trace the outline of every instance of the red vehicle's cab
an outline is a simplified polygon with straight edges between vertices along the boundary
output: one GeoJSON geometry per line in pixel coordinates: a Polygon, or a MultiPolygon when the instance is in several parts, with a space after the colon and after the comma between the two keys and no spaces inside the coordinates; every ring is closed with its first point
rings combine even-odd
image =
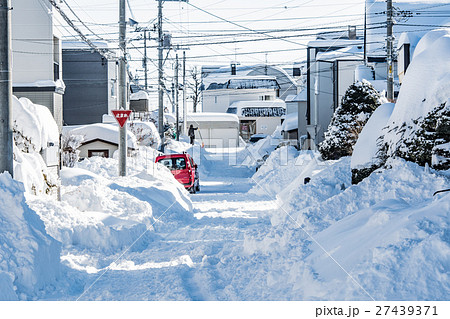
{"type": "Polygon", "coordinates": [[[155,162],[163,165],[167,167],[171,172],[177,181],[184,185],[184,186],[189,192],[194,193],[200,190],[199,185],[199,179],[198,168],[193,159],[189,154],[184,153],[182,154],[178,154],[162,155],[157,157],[155,162]]]}

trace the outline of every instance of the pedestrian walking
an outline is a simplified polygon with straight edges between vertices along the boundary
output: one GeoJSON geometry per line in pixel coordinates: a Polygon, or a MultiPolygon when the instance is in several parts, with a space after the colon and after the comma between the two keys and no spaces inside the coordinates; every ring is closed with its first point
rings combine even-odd
{"type": "Polygon", "coordinates": [[[190,138],[190,144],[194,145],[195,135],[195,130],[199,129],[197,128],[199,127],[194,128],[192,124],[191,124],[188,131],[188,135],[190,138]]]}

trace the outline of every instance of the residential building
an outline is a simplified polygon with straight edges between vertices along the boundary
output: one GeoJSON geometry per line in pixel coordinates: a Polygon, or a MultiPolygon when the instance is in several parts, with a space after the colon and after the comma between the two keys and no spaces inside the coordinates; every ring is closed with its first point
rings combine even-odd
{"type": "Polygon", "coordinates": [[[307,53],[306,108],[306,112],[299,108],[298,112],[300,121],[306,122],[306,130],[299,124],[299,137],[308,133],[308,145],[301,147],[313,148],[324,139],[324,132],[326,131],[335,110],[340,104],[343,96],[346,90],[351,84],[355,82],[355,67],[364,64],[363,55],[363,46],[360,39],[352,39],[348,37],[344,38],[341,36],[335,39],[318,39],[308,43],[307,53]],[[304,114],[307,119],[300,119],[304,114]]]}
{"type": "Polygon", "coordinates": [[[51,4],[47,1],[12,0],[12,41],[12,64],[13,94],[19,98],[26,97],[34,103],[48,107],[55,119],[60,131],[63,123],[63,95],[65,91],[65,86],[62,80],[62,74],[61,63],[62,59],[61,44],[61,37],[54,23],[54,11],[51,4]]]}
{"type": "Polygon", "coordinates": [[[87,44],[80,42],[63,42],[62,58],[63,66],[63,79],[66,86],[66,91],[64,97],[64,125],[76,125],[97,123],[101,123],[103,114],[110,114],[111,110],[118,108],[117,100],[118,84],[118,71],[117,60],[113,52],[109,51],[107,43],[98,42],[94,42],[94,45],[104,52],[102,55],[99,51],[94,51],[87,44]]]}
{"type": "Polygon", "coordinates": [[[210,75],[202,80],[205,88],[202,95],[203,99],[202,107],[204,112],[214,112],[225,113],[230,105],[235,102],[242,101],[273,101],[278,97],[280,89],[275,77],[262,75],[258,76],[244,76],[224,74],[215,74],[214,76],[210,75]]]}

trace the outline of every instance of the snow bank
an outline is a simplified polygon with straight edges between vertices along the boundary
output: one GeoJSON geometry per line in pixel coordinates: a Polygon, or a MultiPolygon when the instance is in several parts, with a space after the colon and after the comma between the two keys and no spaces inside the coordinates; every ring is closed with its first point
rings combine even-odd
{"type": "Polygon", "coordinates": [[[353,169],[365,167],[370,167],[373,163],[375,159],[377,151],[378,151],[377,142],[378,137],[381,136],[381,131],[386,125],[393,111],[395,104],[391,103],[385,103],[378,107],[371,116],[361,132],[358,136],[358,140],[354,146],[351,161],[351,168],[353,169]]]}
{"type": "Polygon", "coordinates": [[[333,163],[326,162],[327,167],[318,161],[316,169],[321,169],[317,174],[312,176],[310,184],[302,185],[302,181],[298,180],[279,194],[279,198],[284,204],[287,210],[292,212],[291,216],[308,231],[316,232],[324,229],[339,220],[358,211],[372,206],[382,201],[392,199],[400,199],[411,205],[422,202],[426,199],[430,199],[436,190],[448,188],[449,181],[440,175],[428,173],[416,164],[397,159],[387,162],[391,169],[376,171],[358,185],[350,186],[350,158],[344,158],[333,163]]]}
{"type": "Polygon", "coordinates": [[[182,185],[176,181],[170,171],[160,165],[154,164],[155,152],[150,148],[144,148],[137,152],[136,157],[128,158],[128,177],[117,177],[118,163],[117,159],[96,157],[86,159],[76,164],[74,168],[64,168],[61,172],[62,186],[62,202],[53,201],[31,196],[28,199],[29,204],[43,219],[50,234],[63,243],[65,247],[73,247],[80,250],[89,249],[109,254],[133,245],[132,250],[140,250],[145,248],[159,230],[170,230],[193,221],[192,206],[189,196],[182,185]]]}
{"type": "Polygon", "coordinates": [[[59,146],[59,131],[57,125],[50,112],[45,106],[34,104],[29,100],[25,98],[18,99],[13,95],[12,106],[14,141],[14,173],[15,179],[24,183],[25,191],[35,194],[52,194],[58,182],[56,174],[52,174],[48,169],[41,155],[43,151],[49,148],[53,148],[59,146]]]}
{"type": "MultiPolygon", "coordinates": [[[[444,194],[433,197],[434,191],[450,188],[450,181],[445,174],[438,174],[405,160],[392,160],[388,162],[391,169],[377,171],[357,185],[350,185],[350,157],[334,161],[309,161],[303,171],[299,170],[296,178],[277,195],[278,203],[281,208],[271,212],[271,231],[248,234],[244,241],[244,255],[234,266],[239,274],[253,266],[251,284],[245,287],[234,275],[230,279],[237,288],[231,290],[230,295],[237,294],[239,298],[271,299],[276,298],[302,300],[370,300],[372,296],[376,300],[447,300],[450,289],[448,269],[450,260],[450,243],[448,237],[450,205],[450,195],[444,194]],[[303,177],[307,171],[311,178],[310,184],[303,184],[303,177]],[[254,264],[265,265],[260,268],[254,264]],[[257,296],[254,291],[261,292],[257,296]]],[[[273,175],[269,183],[283,180],[285,167],[275,165],[273,175]]],[[[297,158],[304,156],[301,151],[297,158]]]]}
{"type": "Polygon", "coordinates": [[[161,141],[158,130],[153,122],[148,122],[133,120],[135,121],[128,121],[127,126],[130,131],[135,135],[137,141],[140,145],[149,146],[155,149],[159,148],[161,141]]]}
{"type": "Polygon", "coordinates": [[[9,174],[3,173],[0,178],[0,300],[34,299],[44,290],[49,288],[56,281],[60,274],[60,256],[61,248],[59,243],[47,234],[44,224],[36,213],[27,206],[24,196],[24,188],[22,183],[13,180],[9,174]]]}
{"type": "Polygon", "coordinates": [[[250,191],[252,193],[262,195],[277,194],[284,189],[294,180],[304,172],[305,168],[314,157],[314,152],[306,151],[298,152],[293,146],[285,146],[279,148],[272,152],[265,162],[251,178],[257,183],[250,191]]]}
{"type": "Polygon", "coordinates": [[[388,155],[394,154],[398,150],[408,152],[401,140],[413,135],[418,128],[415,121],[426,116],[432,110],[442,104],[448,102],[450,94],[450,71],[450,30],[436,30],[430,32],[421,39],[417,46],[411,63],[405,75],[395,108],[388,122],[388,126],[385,130],[384,140],[390,147],[388,155]]]}
{"type": "Polygon", "coordinates": [[[281,126],[278,126],[273,133],[265,138],[260,140],[253,144],[247,144],[244,152],[238,153],[238,162],[242,165],[250,167],[254,166],[258,166],[262,165],[269,156],[277,147],[283,139],[281,132],[281,126]]]}
{"type": "MultiPolygon", "coordinates": [[[[369,208],[343,219],[313,237],[322,247],[320,249],[316,243],[311,246],[312,253],[306,260],[316,274],[323,290],[319,293],[333,299],[337,298],[366,299],[372,297],[376,300],[447,300],[450,289],[448,271],[450,256],[449,240],[446,232],[449,228],[450,194],[433,201],[429,196],[426,201],[419,204],[409,204],[400,198],[384,200],[369,208]],[[351,284],[347,274],[323,251],[331,252],[340,265],[358,281],[361,287],[355,283],[351,284]],[[368,295],[363,290],[367,291],[368,295]]],[[[318,298],[317,294],[313,291],[309,298],[318,298]]]]}

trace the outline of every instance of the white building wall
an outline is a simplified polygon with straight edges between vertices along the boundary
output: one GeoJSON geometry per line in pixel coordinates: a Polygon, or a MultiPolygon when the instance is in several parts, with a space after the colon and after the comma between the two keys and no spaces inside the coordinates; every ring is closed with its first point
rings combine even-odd
{"type": "MultiPolygon", "coordinates": [[[[12,33],[13,65],[13,83],[28,83],[45,80],[53,80],[54,44],[54,34],[52,8],[51,4],[47,1],[12,0],[12,33]]],[[[61,46],[59,45],[57,54],[60,62],[62,60],[60,50],[61,46]]]]}
{"type": "Polygon", "coordinates": [[[98,150],[108,150],[109,152],[109,157],[113,157],[113,153],[117,150],[118,150],[118,146],[117,146],[107,143],[100,141],[93,141],[95,142],[90,142],[83,145],[78,148],[80,152],[79,157],[82,158],[87,158],[88,156],[88,151],[91,150],[95,151],[98,150]]]}
{"type": "Polygon", "coordinates": [[[115,60],[109,60],[108,63],[108,78],[109,82],[108,87],[108,114],[111,114],[111,111],[117,109],[118,101],[118,80],[117,82],[118,76],[118,67],[115,60]]]}
{"type": "Polygon", "coordinates": [[[276,100],[276,90],[272,89],[222,89],[220,90],[207,90],[203,91],[203,112],[218,112],[222,113],[226,112],[229,106],[233,103],[239,101],[251,101],[264,100],[266,96],[271,100],[276,100]]]}

